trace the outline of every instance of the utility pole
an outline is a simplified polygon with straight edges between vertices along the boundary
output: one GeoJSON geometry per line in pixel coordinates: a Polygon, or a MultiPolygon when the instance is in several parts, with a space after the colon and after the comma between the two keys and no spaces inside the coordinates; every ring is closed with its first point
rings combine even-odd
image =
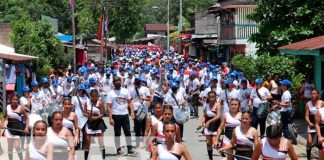
{"type": "Polygon", "coordinates": [[[170,11],[169,12],[170,8],[170,0],[168,0],[167,15],[168,16],[167,19],[167,52],[171,51],[170,50],[170,36],[169,38],[170,30],[170,21],[169,17],[170,11]]]}
{"type": "MultiPolygon", "coordinates": [[[[74,4],[72,6],[71,4],[72,16],[72,24],[73,40],[73,56],[74,54],[73,58],[74,56],[73,61],[73,68],[74,74],[76,74],[76,70],[77,66],[76,61],[76,54],[75,39],[75,12],[74,14],[75,9],[73,8],[75,8],[74,4]]],[[[72,2],[74,3],[74,1],[72,2]]]]}
{"type": "Polygon", "coordinates": [[[106,62],[108,58],[108,53],[107,40],[109,45],[109,39],[108,30],[109,32],[108,26],[105,25],[110,25],[109,24],[108,13],[108,2],[109,1],[105,0],[104,8],[104,12],[105,16],[103,17],[106,17],[107,24],[104,22],[104,33],[105,37],[104,35],[105,41],[105,48],[104,46],[105,50],[104,52],[106,56],[106,62]],[[106,29],[107,26],[107,31],[106,29]]]}
{"type": "Polygon", "coordinates": [[[182,39],[181,35],[182,27],[182,0],[180,0],[180,10],[179,25],[180,38],[179,45],[179,51],[178,51],[181,56],[182,54],[182,39]]]}

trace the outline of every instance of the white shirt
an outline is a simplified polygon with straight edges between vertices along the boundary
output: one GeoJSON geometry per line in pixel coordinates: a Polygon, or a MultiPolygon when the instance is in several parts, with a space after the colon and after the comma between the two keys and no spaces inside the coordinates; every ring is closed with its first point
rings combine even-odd
{"type": "Polygon", "coordinates": [[[112,90],[108,93],[107,102],[109,104],[111,104],[112,114],[115,115],[125,115],[129,114],[128,111],[128,103],[127,101],[131,99],[130,95],[127,89],[123,88],[119,89],[121,90],[112,90]]]}
{"type": "Polygon", "coordinates": [[[222,91],[221,95],[220,99],[221,98],[222,101],[223,99],[223,110],[222,115],[223,115],[228,112],[229,112],[229,106],[227,102],[227,100],[229,101],[231,99],[239,99],[239,94],[238,89],[237,91],[234,87],[230,93],[226,88],[227,98],[226,100],[226,97],[225,90],[222,91]]]}
{"type": "Polygon", "coordinates": [[[245,91],[242,87],[240,90],[239,88],[239,93],[240,107],[243,108],[247,107],[249,100],[249,96],[251,95],[252,89],[250,88],[246,88],[245,91]]]}
{"type": "Polygon", "coordinates": [[[139,99],[146,98],[150,96],[150,92],[148,88],[143,86],[139,87],[141,88],[137,88],[138,94],[137,93],[135,87],[132,88],[129,93],[130,93],[130,95],[133,100],[134,110],[137,110],[139,106],[141,106],[143,102],[144,101],[140,101],[139,99]]]}
{"type": "Polygon", "coordinates": [[[177,105],[179,104],[180,106],[185,103],[185,100],[182,94],[183,94],[182,92],[178,90],[176,94],[173,94],[176,99],[176,100],[173,98],[172,93],[173,92],[171,92],[166,95],[166,99],[164,100],[168,103],[166,104],[172,105],[174,111],[180,107],[177,105]],[[177,102],[176,101],[177,99],[177,102]],[[178,102],[178,104],[177,103],[178,102]]]}
{"type": "MultiPolygon", "coordinates": [[[[261,102],[265,102],[263,101],[259,98],[257,94],[256,89],[253,89],[251,93],[250,98],[253,99],[253,106],[257,108],[258,108],[258,107],[261,102]]],[[[258,89],[258,92],[261,97],[261,98],[266,96],[270,96],[271,95],[268,89],[264,87],[260,87],[262,88],[258,89]]]]}
{"type": "Polygon", "coordinates": [[[75,113],[76,113],[78,118],[82,117],[83,115],[83,114],[82,110],[87,102],[90,99],[85,95],[82,97],[81,97],[78,95],[78,97],[76,96],[73,96],[71,102],[73,106],[74,104],[75,109],[75,113]],[[80,102],[79,104],[79,102],[78,98],[79,97],[80,101],[80,102]],[[82,106],[81,105],[80,107],[80,105],[81,102],[81,104],[82,106]],[[81,108],[82,107],[82,108],[81,110],[81,108]]]}
{"type": "Polygon", "coordinates": [[[28,110],[29,113],[29,109],[25,106],[29,103],[28,102],[27,98],[26,98],[22,96],[19,100],[19,104],[22,106],[27,110],[28,110]]]}
{"type": "Polygon", "coordinates": [[[39,92],[31,92],[32,97],[31,100],[32,109],[32,113],[35,113],[35,111],[43,108],[42,103],[42,102],[46,102],[45,96],[43,92],[41,91],[37,91],[39,92]]]}
{"type": "Polygon", "coordinates": [[[189,78],[189,82],[188,86],[189,92],[195,90],[197,91],[193,92],[193,94],[199,94],[199,90],[198,88],[200,84],[199,80],[196,78],[194,80],[190,80],[189,78]],[[198,90],[196,90],[197,88],[198,90]]]}
{"type": "Polygon", "coordinates": [[[292,109],[291,104],[291,94],[287,89],[283,94],[281,98],[281,103],[287,103],[288,102],[289,103],[289,107],[287,108],[283,107],[282,106],[280,111],[283,112],[285,112],[292,109]]]}
{"type": "Polygon", "coordinates": [[[65,94],[63,92],[63,88],[62,87],[58,85],[56,88],[52,86],[50,87],[52,95],[53,96],[57,96],[54,98],[52,96],[51,100],[52,102],[56,102],[56,100],[58,100],[60,95],[61,95],[65,94]]]}
{"type": "Polygon", "coordinates": [[[216,100],[219,101],[222,93],[222,89],[219,87],[214,88],[210,87],[206,88],[203,92],[202,97],[205,98],[209,97],[208,96],[208,92],[210,92],[212,90],[216,92],[216,100]]]}
{"type": "Polygon", "coordinates": [[[107,78],[106,75],[100,79],[99,83],[101,91],[107,94],[113,87],[112,78],[107,78]]]}

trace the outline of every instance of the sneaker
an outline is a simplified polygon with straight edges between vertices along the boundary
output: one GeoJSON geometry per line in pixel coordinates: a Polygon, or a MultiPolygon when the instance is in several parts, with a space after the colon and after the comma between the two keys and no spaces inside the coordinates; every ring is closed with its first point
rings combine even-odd
{"type": "Polygon", "coordinates": [[[118,151],[117,152],[117,156],[125,156],[127,154],[120,150],[118,151]]]}
{"type": "Polygon", "coordinates": [[[138,153],[138,151],[136,151],[133,149],[129,149],[127,155],[131,155],[130,156],[134,155],[138,153]]]}

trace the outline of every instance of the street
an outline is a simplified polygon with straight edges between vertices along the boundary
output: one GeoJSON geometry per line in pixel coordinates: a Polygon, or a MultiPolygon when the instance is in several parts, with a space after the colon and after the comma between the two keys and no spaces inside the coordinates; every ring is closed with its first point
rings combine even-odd
{"type": "MultiPolygon", "coordinates": [[[[184,126],[184,145],[188,148],[193,160],[208,160],[208,157],[206,149],[205,137],[201,135],[200,131],[195,131],[201,119],[190,119],[184,126]]],[[[149,153],[143,149],[139,149],[137,156],[129,156],[117,157],[115,148],[114,143],[114,136],[113,127],[109,125],[108,117],[104,117],[106,125],[107,123],[108,128],[105,133],[105,138],[104,136],[105,141],[106,151],[106,159],[113,160],[145,160],[149,159],[149,153]]],[[[298,135],[298,142],[303,144],[294,145],[294,148],[300,160],[306,159],[305,144],[306,140],[305,137],[305,133],[298,135]]],[[[97,141],[95,137],[96,144],[92,142],[90,152],[89,159],[94,160],[101,159],[101,155],[97,141]]],[[[1,160],[8,160],[6,140],[2,136],[1,142],[4,152],[0,157],[1,160]]],[[[83,159],[83,151],[76,151],[75,159],[79,160],[83,159]]],[[[303,132],[301,128],[305,126],[301,120],[298,120],[297,128],[298,126],[298,132],[303,132]]],[[[218,160],[225,159],[217,154],[214,149],[214,160],[218,160]]],[[[317,156],[317,150],[318,149],[314,148],[312,154],[313,158],[317,156]]],[[[123,136],[121,139],[121,144],[122,146],[126,144],[123,136]]],[[[133,145],[135,145],[135,141],[134,137],[132,137],[133,145]]],[[[17,154],[14,154],[14,159],[18,159],[17,154]]],[[[124,146],[123,151],[125,152],[128,150],[124,146]]],[[[202,110],[200,106],[200,116],[201,118],[202,110]]],[[[132,131],[132,136],[135,134],[132,131]]],[[[134,125],[131,123],[132,127],[134,125]]]]}

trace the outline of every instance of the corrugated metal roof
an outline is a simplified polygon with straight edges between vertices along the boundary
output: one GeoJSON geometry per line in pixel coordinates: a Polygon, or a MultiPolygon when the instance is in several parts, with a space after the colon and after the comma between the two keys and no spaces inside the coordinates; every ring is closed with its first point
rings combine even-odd
{"type": "Polygon", "coordinates": [[[222,8],[256,8],[257,5],[227,5],[222,8]]]}
{"type": "Polygon", "coordinates": [[[278,49],[283,50],[312,50],[324,48],[324,35],[321,36],[308,39],[298,42],[294,43],[284,46],[278,48],[278,49]]]}

